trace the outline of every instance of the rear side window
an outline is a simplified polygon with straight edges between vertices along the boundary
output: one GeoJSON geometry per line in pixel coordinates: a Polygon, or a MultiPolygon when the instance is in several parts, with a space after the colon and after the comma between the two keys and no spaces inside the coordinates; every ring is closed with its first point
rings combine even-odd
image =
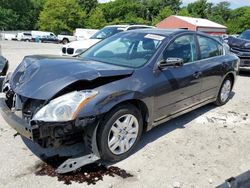
{"type": "Polygon", "coordinates": [[[199,36],[198,35],[198,40],[200,48],[201,58],[202,59],[204,59],[217,56],[223,55],[223,46],[218,42],[214,40],[207,37],[199,36]]]}

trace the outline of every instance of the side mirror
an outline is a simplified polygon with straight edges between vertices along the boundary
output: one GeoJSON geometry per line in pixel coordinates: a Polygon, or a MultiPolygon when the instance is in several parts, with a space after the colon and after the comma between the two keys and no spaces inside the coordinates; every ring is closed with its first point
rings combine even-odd
{"type": "Polygon", "coordinates": [[[0,76],[5,76],[8,70],[9,66],[8,60],[4,58],[4,57],[0,55],[0,76]]]}
{"type": "Polygon", "coordinates": [[[170,66],[182,66],[184,61],[182,58],[168,58],[165,60],[161,60],[159,63],[158,61],[158,65],[159,69],[163,69],[170,66]]]}

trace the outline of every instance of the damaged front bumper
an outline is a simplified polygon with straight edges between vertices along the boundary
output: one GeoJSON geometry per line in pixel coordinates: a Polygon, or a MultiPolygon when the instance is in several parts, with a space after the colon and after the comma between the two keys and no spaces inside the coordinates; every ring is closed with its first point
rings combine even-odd
{"type": "Polygon", "coordinates": [[[8,124],[20,134],[25,137],[31,140],[34,140],[34,135],[35,135],[37,130],[33,128],[33,130],[29,125],[27,122],[19,117],[10,110],[5,101],[5,98],[1,97],[0,100],[0,112],[2,116],[8,124]]]}
{"type": "Polygon", "coordinates": [[[0,96],[0,112],[5,121],[22,136],[27,138],[33,142],[39,144],[42,148],[57,147],[65,146],[79,142],[83,142],[86,150],[84,153],[79,153],[72,156],[59,166],[57,170],[58,173],[67,173],[75,170],[85,165],[96,162],[101,159],[100,157],[96,140],[96,136],[97,132],[98,122],[97,118],[87,118],[71,122],[55,123],[36,122],[30,121],[30,123],[23,119],[17,115],[10,109],[6,103],[6,100],[4,96],[0,96]]]}

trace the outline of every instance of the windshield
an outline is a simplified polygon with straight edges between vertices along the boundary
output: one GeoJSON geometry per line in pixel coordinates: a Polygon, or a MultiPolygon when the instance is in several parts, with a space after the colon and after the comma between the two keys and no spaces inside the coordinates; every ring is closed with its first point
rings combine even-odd
{"type": "Polygon", "coordinates": [[[241,34],[238,38],[249,40],[250,40],[250,31],[246,31],[242,33],[241,34]]]}
{"type": "Polygon", "coordinates": [[[139,33],[129,32],[125,33],[123,32],[102,41],[91,48],[79,56],[82,58],[89,60],[99,61],[105,63],[118,65],[136,68],[141,66],[145,64],[154,54],[159,46],[161,44],[165,37],[159,35],[151,34],[139,33]]]}
{"type": "Polygon", "coordinates": [[[123,29],[122,28],[114,27],[106,27],[102,29],[96,33],[90,38],[93,39],[104,39],[109,37],[119,32],[123,31],[123,29]]]}

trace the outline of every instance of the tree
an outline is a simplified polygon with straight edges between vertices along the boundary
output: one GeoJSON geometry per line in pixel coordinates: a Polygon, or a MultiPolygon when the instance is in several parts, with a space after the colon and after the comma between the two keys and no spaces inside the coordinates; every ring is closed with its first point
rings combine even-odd
{"type": "Polygon", "coordinates": [[[230,3],[225,1],[226,2],[221,2],[216,5],[212,7],[211,8],[211,12],[209,16],[208,14],[208,18],[212,20],[213,21],[223,24],[225,24],[229,18],[231,13],[231,11],[229,7],[230,7],[230,3]]]}
{"type": "Polygon", "coordinates": [[[61,31],[65,31],[72,32],[75,28],[80,27],[84,27],[85,22],[86,18],[86,12],[82,10],[76,0],[46,0],[44,7],[40,14],[39,19],[39,28],[42,30],[47,30],[52,31],[56,33],[60,33],[61,31]]]}
{"type": "Polygon", "coordinates": [[[184,8],[181,8],[177,15],[182,16],[192,17],[191,16],[191,15],[188,11],[186,7],[182,7],[184,8]]]}
{"type": "Polygon", "coordinates": [[[135,21],[142,20],[145,22],[147,22],[143,19],[146,17],[146,10],[144,5],[140,3],[136,0],[125,0],[127,1],[121,0],[115,0],[117,1],[112,1],[108,3],[103,4],[100,6],[102,9],[106,20],[109,22],[113,23],[114,21],[115,20],[119,22],[120,23],[131,23],[131,20],[135,21]],[[136,19],[131,19],[133,17],[136,19]]]}
{"type": "Polygon", "coordinates": [[[21,0],[23,1],[17,0],[10,0],[12,1],[6,0],[0,0],[0,5],[2,9],[2,12],[3,14],[8,12],[12,12],[14,14],[12,15],[10,14],[9,16],[8,13],[4,19],[11,20],[13,20],[13,22],[9,23],[12,25],[6,28],[13,28],[13,27],[18,29],[25,30],[32,29],[34,19],[30,13],[33,7],[32,1],[30,0],[21,0]],[[4,8],[5,11],[3,11],[4,8]]]}
{"type": "Polygon", "coordinates": [[[91,11],[88,18],[86,23],[86,27],[95,29],[99,29],[105,26],[107,23],[104,16],[103,12],[101,8],[97,7],[97,8],[91,11]]]}
{"type": "Polygon", "coordinates": [[[206,18],[208,17],[208,13],[209,7],[212,5],[206,1],[208,0],[197,0],[197,1],[193,3],[189,3],[187,7],[188,12],[194,17],[206,18]]]}
{"type": "Polygon", "coordinates": [[[91,12],[91,10],[95,9],[96,8],[98,4],[98,0],[77,0],[78,4],[87,12],[87,14],[91,12]]]}
{"type": "Polygon", "coordinates": [[[31,22],[30,29],[38,29],[38,23],[39,15],[43,8],[43,6],[45,2],[45,0],[31,0],[32,4],[32,8],[29,12],[29,15],[31,19],[31,22]]]}
{"type": "Polygon", "coordinates": [[[153,25],[155,25],[167,17],[171,16],[172,14],[173,16],[173,12],[169,6],[166,7],[161,10],[160,11],[156,18],[153,19],[153,25]]]}
{"type": "Polygon", "coordinates": [[[233,34],[240,33],[245,30],[249,29],[250,27],[250,7],[245,6],[247,7],[242,7],[234,10],[232,11],[231,12],[230,16],[227,23],[229,33],[233,34]]]}
{"type": "Polygon", "coordinates": [[[147,10],[147,19],[151,21],[155,19],[155,18],[163,8],[167,7],[171,7],[170,8],[174,15],[175,14],[180,10],[180,6],[182,2],[181,0],[141,0],[141,1],[145,6],[147,10]]]}
{"type": "Polygon", "coordinates": [[[16,23],[18,19],[18,15],[16,15],[16,14],[13,10],[9,9],[7,9],[0,7],[0,30],[12,30],[16,29],[16,27],[15,23],[16,23]]]}

